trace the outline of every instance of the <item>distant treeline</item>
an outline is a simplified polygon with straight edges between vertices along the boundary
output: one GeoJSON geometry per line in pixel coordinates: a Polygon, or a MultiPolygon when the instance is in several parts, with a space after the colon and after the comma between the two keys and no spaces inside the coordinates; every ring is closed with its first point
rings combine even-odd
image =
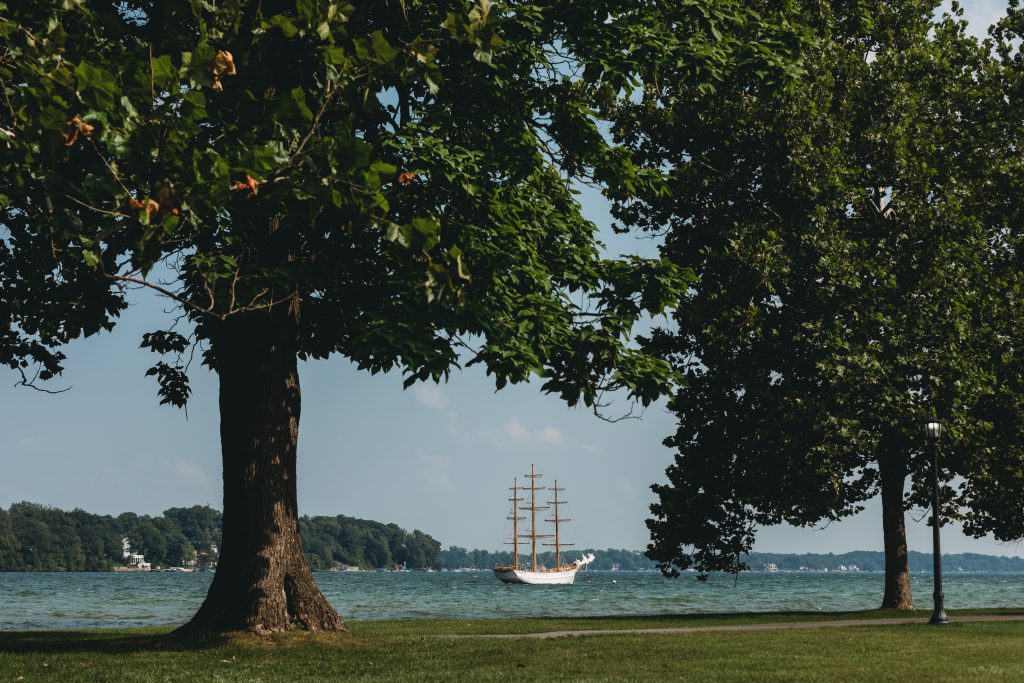
{"type": "MultiPolygon", "coordinates": [[[[884,553],[871,551],[856,551],[842,554],[799,554],[751,553],[744,561],[753,570],[761,570],[770,563],[774,563],[780,571],[797,571],[801,569],[820,571],[826,569],[833,572],[841,566],[855,566],[861,571],[884,571],[884,553]]],[[[946,573],[961,570],[965,572],[1000,573],[1024,573],[1024,558],[965,553],[963,554],[943,554],[943,568],[946,573]]],[[[912,551],[908,552],[910,572],[932,571],[933,566],[933,558],[931,553],[912,551]]]]}
{"type": "MultiPolygon", "coordinates": [[[[589,568],[599,570],[610,570],[617,566],[621,571],[631,571],[652,570],[656,568],[654,563],[638,551],[621,549],[606,549],[602,550],[590,549],[578,550],[574,549],[570,551],[563,551],[563,562],[571,562],[591,552],[597,557],[589,568]]],[[[453,546],[441,552],[440,557],[444,567],[451,569],[463,568],[490,569],[497,565],[509,565],[512,561],[512,553],[508,551],[493,552],[479,549],[469,550],[459,547],[453,546]]],[[[545,566],[555,566],[554,552],[538,553],[538,561],[545,566]]],[[[529,552],[520,554],[520,561],[529,560],[529,552]]]]}
{"type": "Polygon", "coordinates": [[[334,517],[301,517],[299,521],[304,550],[314,570],[328,569],[341,565],[357,566],[364,569],[403,566],[410,568],[440,568],[440,543],[430,536],[418,530],[408,532],[394,524],[388,524],[338,515],[334,517]]]}
{"type": "MultiPolygon", "coordinates": [[[[849,569],[854,566],[861,571],[884,571],[884,553],[873,551],[856,551],[842,554],[805,554],[753,553],[742,558],[752,571],[762,571],[769,563],[784,571],[820,571],[825,570],[836,571],[843,567],[849,569]]],[[[945,572],[956,571],[990,573],[1024,573],[1024,558],[967,553],[942,555],[945,572]]],[[[623,571],[656,570],[656,565],[639,551],[619,549],[587,550],[564,553],[569,562],[576,559],[583,553],[595,553],[596,559],[590,567],[596,570],[609,570],[616,566],[623,571]]],[[[466,568],[489,569],[497,565],[511,564],[511,552],[503,551],[469,550],[454,546],[440,553],[443,566],[449,568],[466,568]]],[[[932,554],[912,551],[909,554],[910,571],[932,571],[932,554]]],[[[554,566],[554,553],[538,553],[538,559],[546,566],[554,566]]],[[[529,556],[521,553],[521,561],[529,556]]]]}
{"type": "Polygon", "coordinates": [[[193,559],[198,551],[210,553],[214,544],[219,544],[221,536],[221,513],[209,507],[171,508],[161,516],[154,517],[127,512],[117,516],[97,515],[78,509],[69,512],[33,503],[23,502],[14,504],[7,510],[0,509],[0,571],[108,571],[123,563],[122,538],[129,538],[133,552],[143,553],[153,566],[180,566],[193,559]]]}
{"type": "MultiPolygon", "coordinates": [[[[23,501],[0,511],[0,571],[108,571],[123,564],[122,538],[128,538],[133,551],[144,554],[153,567],[184,566],[200,552],[215,555],[214,548],[220,546],[222,518],[221,512],[207,506],[172,508],[155,517],[127,512],[116,516],[92,514],[79,509],[67,511],[23,501]]],[[[400,565],[416,568],[440,567],[440,543],[418,530],[410,533],[394,525],[340,516],[334,517],[300,517],[300,527],[307,556],[314,569],[327,569],[340,565],[352,565],[367,569],[400,565]]]]}
{"type": "MultiPolygon", "coordinates": [[[[162,516],[139,515],[129,512],[114,516],[92,514],[76,508],[70,512],[24,501],[0,510],[0,571],[108,571],[123,564],[122,538],[128,538],[134,551],[144,554],[153,567],[183,566],[201,553],[214,554],[221,541],[222,514],[209,506],[167,509],[162,516]]],[[[468,550],[454,545],[442,551],[439,542],[421,531],[408,532],[396,525],[342,516],[300,517],[300,528],[307,556],[313,569],[329,569],[347,564],[365,569],[396,567],[450,569],[466,568],[487,569],[511,563],[511,551],[468,550]]],[[[743,559],[752,570],[762,570],[771,563],[781,571],[834,571],[855,566],[862,571],[884,571],[884,553],[871,551],[858,551],[841,554],[803,554],[753,553],[743,559]]],[[[574,549],[563,553],[563,561],[572,561],[589,552],[597,555],[591,569],[632,571],[657,569],[640,551],[621,549],[574,549]]],[[[1024,558],[969,554],[943,555],[946,572],[1024,572],[1024,558]]],[[[910,551],[909,560],[911,572],[931,571],[932,554],[910,551]]],[[[538,553],[539,561],[548,567],[554,564],[553,552],[538,553]]],[[[520,553],[521,560],[529,558],[527,553],[520,553]]]]}

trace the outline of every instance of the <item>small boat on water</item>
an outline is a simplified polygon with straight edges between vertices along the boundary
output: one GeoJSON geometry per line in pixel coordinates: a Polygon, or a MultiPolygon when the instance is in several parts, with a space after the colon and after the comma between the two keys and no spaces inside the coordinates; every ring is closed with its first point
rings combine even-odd
{"type": "Polygon", "coordinates": [[[504,583],[536,585],[563,585],[572,584],[578,571],[596,558],[592,553],[571,563],[562,564],[561,548],[574,544],[561,542],[560,525],[570,520],[560,515],[560,507],[567,503],[557,497],[561,490],[556,479],[550,489],[536,486],[536,480],[542,477],[531,464],[531,472],[526,477],[530,479],[530,489],[529,505],[521,507],[517,504],[527,499],[519,496],[521,489],[516,478],[512,490],[510,519],[513,523],[512,539],[509,543],[513,545],[512,566],[495,566],[494,575],[504,583]],[[555,565],[549,568],[537,564],[537,539],[553,538],[555,542],[541,545],[555,548],[555,565]],[[553,523],[554,534],[537,534],[537,511],[553,509],[553,517],[544,520],[553,523]],[[529,566],[519,561],[519,538],[530,539],[531,559],[529,566]],[[536,493],[543,490],[552,490],[555,499],[549,502],[549,506],[538,507],[536,503],[536,493]],[[518,515],[519,511],[530,512],[530,533],[520,534],[518,523],[527,517],[518,515]]]}

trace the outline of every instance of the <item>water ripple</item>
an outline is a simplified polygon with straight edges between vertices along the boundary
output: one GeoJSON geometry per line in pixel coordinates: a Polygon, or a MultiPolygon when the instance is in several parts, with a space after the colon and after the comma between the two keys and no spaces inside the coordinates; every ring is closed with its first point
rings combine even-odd
{"type": "MultiPolygon", "coordinates": [[[[745,572],[734,586],[732,577],[716,576],[702,584],[687,575],[672,581],[650,572],[590,572],[582,573],[573,586],[511,586],[500,583],[487,572],[316,573],[317,582],[330,602],[347,619],[468,618],[657,615],[692,613],[799,610],[826,612],[877,608],[885,585],[881,573],[821,574],[745,572]]],[[[181,573],[116,574],[80,573],[0,573],[0,629],[55,629],[181,624],[198,608],[206,594],[212,575],[181,573]]],[[[1024,575],[954,573],[944,578],[947,608],[992,607],[1018,607],[1024,604],[1024,575]]],[[[919,609],[931,608],[931,575],[915,574],[912,578],[919,609]]]]}

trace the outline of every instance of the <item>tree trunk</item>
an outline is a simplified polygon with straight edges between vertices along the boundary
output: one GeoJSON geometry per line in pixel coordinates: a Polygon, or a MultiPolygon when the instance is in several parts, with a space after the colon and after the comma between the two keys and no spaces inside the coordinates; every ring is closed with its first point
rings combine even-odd
{"type": "Polygon", "coordinates": [[[909,571],[904,510],[904,488],[907,475],[907,466],[903,451],[891,444],[882,444],[878,458],[882,500],[882,514],[885,560],[885,590],[881,608],[887,609],[913,610],[912,592],[909,571]]]}
{"type": "Polygon", "coordinates": [[[215,324],[211,337],[214,369],[218,372],[224,488],[222,545],[214,579],[199,611],[178,633],[192,638],[234,631],[248,631],[264,634],[297,627],[313,631],[344,631],[344,623],[317,588],[301,545],[297,517],[296,452],[300,407],[300,392],[296,360],[297,312],[279,304],[272,312],[243,313],[215,324]]]}

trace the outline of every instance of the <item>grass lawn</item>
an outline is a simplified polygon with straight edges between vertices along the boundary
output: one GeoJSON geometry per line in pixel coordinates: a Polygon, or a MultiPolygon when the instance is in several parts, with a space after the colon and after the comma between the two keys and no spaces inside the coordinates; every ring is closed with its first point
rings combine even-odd
{"type": "Polygon", "coordinates": [[[1024,681],[1024,622],[954,623],[943,628],[917,624],[812,630],[709,632],[674,634],[624,634],[548,639],[451,638],[447,636],[573,630],[686,627],[729,624],[892,617],[906,614],[875,611],[837,614],[777,614],[682,617],[582,619],[420,620],[352,623],[350,634],[331,636],[286,634],[267,642],[236,638],[210,647],[188,648],[164,643],[160,629],[0,633],[0,681],[147,681],[488,681],[672,681],[913,681],[962,680],[1024,681]]]}

